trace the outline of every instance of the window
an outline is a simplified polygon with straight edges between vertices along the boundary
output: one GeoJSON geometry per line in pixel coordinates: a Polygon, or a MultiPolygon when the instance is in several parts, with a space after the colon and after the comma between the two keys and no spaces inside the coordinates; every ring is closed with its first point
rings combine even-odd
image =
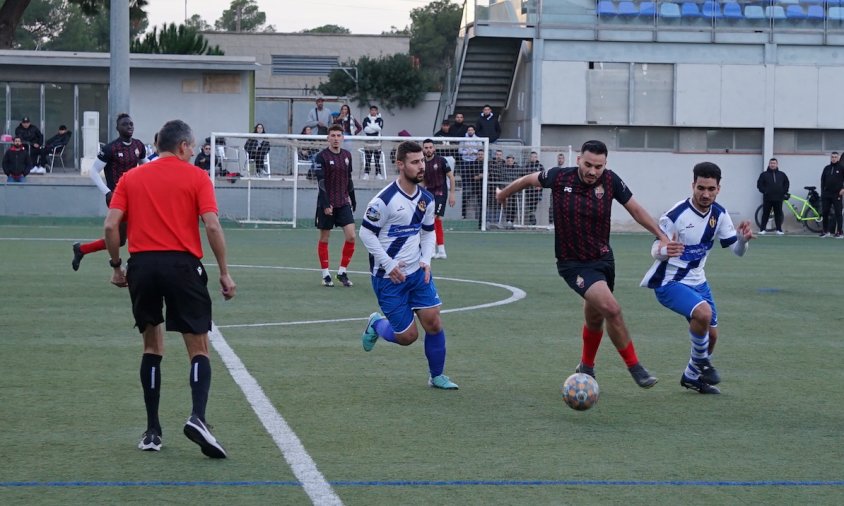
{"type": "Polygon", "coordinates": [[[272,55],[271,59],[272,71],[272,75],[277,76],[283,75],[306,76],[327,76],[333,70],[339,67],[339,60],[337,57],[325,56],[307,56],[285,55],[272,55]]]}
{"type": "Polygon", "coordinates": [[[838,130],[795,130],[793,133],[795,141],[795,151],[800,152],[817,152],[840,151],[844,148],[844,131],[838,130]]]}
{"type": "Polygon", "coordinates": [[[617,131],[617,144],[619,149],[642,149],[653,150],[674,151],[676,148],[676,136],[675,129],[669,128],[650,127],[650,128],[639,127],[637,128],[619,128],[617,131]]]}
{"type": "Polygon", "coordinates": [[[750,129],[708,129],[706,133],[707,142],[706,147],[707,151],[722,152],[740,151],[743,152],[761,152],[763,147],[763,131],[750,129]]]}
{"type": "Polygon", "coordinates": [[[629,63],[613,63],[591,62],[589,66],[587,100],[587,122],[591,124],[610,124],[673,125],[674,66],[669,64],[629,63]]]}

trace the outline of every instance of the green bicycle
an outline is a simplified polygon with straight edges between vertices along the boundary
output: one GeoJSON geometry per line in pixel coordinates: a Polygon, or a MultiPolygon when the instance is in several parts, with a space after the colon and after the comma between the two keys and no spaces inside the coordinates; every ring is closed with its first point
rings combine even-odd
{"type": "MultiPolygon", "coordinates": [[[[822,230],[822,219],[819,211],[820,207],[820,196],[816,190],[816,186],[804,186],[808,193],[806,198],[802,198],[795,195],[788,195],[784,202],[795,218],[800,223],[810,232],[817,233],[822,230]]],[[[760,205],[757,209],[755,215],[755,221],[760,230],[762,229],[763,205],[760,205]]],[[[775,230],[775,223],[773,210],[768,217],[766,231],[771,231],[775,230]]]]}

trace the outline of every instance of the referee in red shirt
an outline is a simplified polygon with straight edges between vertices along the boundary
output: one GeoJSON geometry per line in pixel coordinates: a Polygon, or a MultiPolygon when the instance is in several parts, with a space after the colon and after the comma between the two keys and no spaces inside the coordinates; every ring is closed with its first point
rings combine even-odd
{"type": "Polygon", "coordinates": [[[191,164],[195,142],[191,127],[182,121],[174,120],[166,123],[157,135],[160,158],[124,174],[115,190],[105,222],[105,240],[113,271],[111,283],[119,287],[128,286],[136,325],[143,335],[144,352],[139,370],[147,414],[147,428],[139,443],[140,450],[159,451],[162,444],[162,431],[158,415],[164,330],[182,332],[190,360],[190,380],[193,408],[184,428],[185,435],[199,446],[205,455],[212,458],[226,458],[226,451],[209,430],[205,417],[211,374],[208,347],[208,335],[212,321],[212,305],[207,287],[208,275],[200,260],[203,255],[197,222],[200,217],[205,225],[206,235],[217,262],[223,297],[228,300],[235,296],[236,286],[228,272],[225,239],[218,217],[218,210],[213,186],[205,171],[191,164]],[[121,269],[119,224],[125,219],[128,223],[129,257],[126,272],[121,269]]]}

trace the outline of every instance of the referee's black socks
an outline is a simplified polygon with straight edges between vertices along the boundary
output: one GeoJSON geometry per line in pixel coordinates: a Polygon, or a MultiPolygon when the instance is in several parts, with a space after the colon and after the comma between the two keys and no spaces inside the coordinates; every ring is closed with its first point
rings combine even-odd
{"type": "Polygon", "coordinates": [[[202,355],[196,355],[191,361],[190,382],[193,406],[192,413],[198,417],[204,423],[205,421],[205,412],[210,388],[211,374],[211,367],[209,357],[202,355]]]}
{"type": "Polygon", "coordinates": [[[161,374],[160,367],[162,356],[154,354],[143,353],[140,369],[140,378],[144,394],[144,399],[147,415],[147,430],[157,430],[158,434],[162,435],[158,414],[160,397],[161,379],[161,374]]]}

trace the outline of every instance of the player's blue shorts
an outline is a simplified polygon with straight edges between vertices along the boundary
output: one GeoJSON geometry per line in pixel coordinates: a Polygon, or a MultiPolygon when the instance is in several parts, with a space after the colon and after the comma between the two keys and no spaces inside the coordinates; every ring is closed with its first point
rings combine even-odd
{"type": "Polygon", "coordinates": [[[414,323],[414,310],[436,307],[441,305],[441,301],[437,292],[432,274],[429,282],[425,283],[424,277],[426,273],[421,268],[407,276],[404,282],[395,285],[388,277],[372,277],[372,285],[380,307],[396,333],[404,332],[414,323]]]}
{"type": "Polygon", "coordinates": [[[692,286],[677,282],[671,282],[663,286],[655,288],[655,294],[657,299],[662,305],[683,316],[690,321],[693,310],[702,302],[706,302],[711,306],[712,315],[710,325],[714,327],[717,326],[717,310],[709,287],[707,282],[692,286]]]}

